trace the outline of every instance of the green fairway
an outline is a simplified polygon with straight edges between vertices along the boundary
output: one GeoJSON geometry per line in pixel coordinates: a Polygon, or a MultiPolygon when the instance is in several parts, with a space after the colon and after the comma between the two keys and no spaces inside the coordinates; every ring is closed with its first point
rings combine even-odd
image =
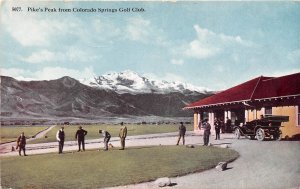
{"type": "Polygon", "coordinates": [[[30,138],[40,132],[48,128],[50,126],[2,126],[0,130],[1,132],[1,143],[9,142],[12,141],[16,141],[18,136],[22,133],[20,132],[24,132],[26,137],[29,138],[30,138]]]}
{"type": "MultiPolygon", "coordinates": [[[[128,136],[137,135],[150,134],[161,133],[174,132],[178,131],[178,125],[169,124],[155,125],[147,125],[149,124],[144,125],[128,124],[126,126],[128,130],[128,136]]],[[[119,133],[120,127],[120,125],[119,125],[100,124],[102,125],[86,125],[82,126],[84,130],[85,130],[89,133],[86,136],[86,140],[93,139],[97,139],[100,137],[99,132],[100,128],[102,130],[107,130],[112,136],[113,137],[117,137],[119,133]]],[[[43,138],[32,141],[30,143],[54,142],[56,141],[56,135],[57,131],[61,128],[58,126],[54,127],[51,131],[47,133],[47,138],[43,138]]],[[[72,126],[64,126],[65,130],[66,137],[66,141],[75,140],[75,134],[78,128],[78,126],[70,125],[72,126]]],[[[186,126],[188,131],[192,131],[194,127],[190,124],[186,126]]]]}
{"type": "Polygon", "coordinates": [[[24,157],[15,157],[1,158],[1,183],[3,188],[58,188],[56,189],[68,188],[72,189],[77,188],[97,188],[130,184],[154,180],[160,177],[169,177],[188,174],[193,172],[206,170],[215,166],[221,161],[231,161],[238,157],[238,153],[235,150],[212,147],[205,147],[187,148],[183,146],[161,146],[157,147],[137,147],[129,148],[123,151],[117,150],[101,151],[71,152],[61,155],[57,154],[35,155],[24,157]]]}

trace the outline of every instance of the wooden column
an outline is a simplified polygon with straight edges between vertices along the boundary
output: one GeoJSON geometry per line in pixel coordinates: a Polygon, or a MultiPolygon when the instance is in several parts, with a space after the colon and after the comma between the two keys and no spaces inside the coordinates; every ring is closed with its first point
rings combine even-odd
{"type": "Polygon", "coordinates": [[[215,117],[214,112],[210,112],[209,115],[209,123],[211,126],[211,133],[214,134],[215,134],[214,118],[215,117]]]}
{"type": "Polygon", "coordinates": [[[201,123],[202,122],[201,113],[202,112],[198,112],[198,116],[197,129],[200,130],[202,128],[199,128],[199,123],[201,123]]]}
{"type": "Polygon", "coordinates": [[[199,130],[197,129],[198,127],[198,114],[195,110],[194,113],[194,131],[199,130]]]}
{"type": "Polygon", "coordinates": [[[245,122],[248,122],[249,120],[249,112],[246,108],[245,110],[245,122]]]}

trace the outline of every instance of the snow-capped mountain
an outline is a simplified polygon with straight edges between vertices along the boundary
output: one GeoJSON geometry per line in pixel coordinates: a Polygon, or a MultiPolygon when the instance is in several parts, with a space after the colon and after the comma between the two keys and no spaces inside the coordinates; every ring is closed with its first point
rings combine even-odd
{"type": "MultiPolygon", "coordinates": [[[[165,94],[160,93],[118,93],[113,90],[107,90],[97,87],[91,87],[83,84],[77,80],[68,76],[53,80],[31,81],[20,81],[10,77],[4,76],[0,76],[1,86],[0,84],[1,100],[0,105],[1,109],[0,113],[1,123],[5,120],[8,125],[12,121],[20,124],[15,120],[45,120],[71,120],[84,119],[88,121],[95,120],[111,120],[111,118],[121,118],[140,119],[144,117],[191,117],[191,112],[183,110],[186,105],[197,100],[205,98],[212,94],[195,92],[187,93],[174,92],[165,94]]],[[[129,78],[128,73],[126,79],[120,74],[119,79],[112,80],[111,82],[117,81],[122,84],[115,84],[116,87],[129,85],[128,90],[136,91],[139,89],[144,89],[140,83],[151,86],[155,86],[144,78],[137,80],[134,76],[134,80],[129,78]]],[[[109,83],[108,78],[102,81],[109,83]]]]}
{"type": "Polygon", "coordinates": [[[129,70],[118,73],[116,72],[107,74],[82,81],[82,83],[90,86],[108,90],[112,90],[120,94],[125,93],[137,94],[146,93],[150,93],[165,94],[174,92],[178,92],[186,94],[197,93],[206,93],[206,89],[202,87],[197,87],[190,84],[173,81],[172,82],[161,80],[156,80],[150,79],[143,75],[138,74],[129,70]]]}

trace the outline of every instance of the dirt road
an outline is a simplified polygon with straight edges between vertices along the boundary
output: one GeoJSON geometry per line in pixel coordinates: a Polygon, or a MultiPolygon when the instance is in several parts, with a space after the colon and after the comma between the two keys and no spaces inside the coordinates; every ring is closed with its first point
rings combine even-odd
{"type": "MultiPolygon", "coordinates": [[[[240,153],[240,157],[235,161],[228,164],[228,170],[220,172],[214,169],[199,173],[173,178],[171,180],[174,186],[169,188],[192,189],[270,189],[300,189],[300,141],[265,141],[261,142],[254,140],[243,139],[239,140],[227,139],[222,139],[234,149],[240,153]]],[[[115,187],[114,189],[147,189],[160,188],[154,185],[154,182],[148,182],[134,185],[115,187]]]]}

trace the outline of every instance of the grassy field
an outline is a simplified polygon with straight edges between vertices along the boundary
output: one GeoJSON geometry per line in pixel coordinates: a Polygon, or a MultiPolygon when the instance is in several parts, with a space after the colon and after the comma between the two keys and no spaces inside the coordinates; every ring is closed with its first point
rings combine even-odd
{"type": "Polygon", "coordinates": [[[3,126],[0,128],[1,134],[1,143],[3,143],[17,140],[17,137],[22,133],[20,132],[24,132],[26,137],[31,137],[35,135],[41,131],[42,131],[48,128],[48,126],[7,126],[3,126]]]}
{"type": "Polygon", "coordinates": [[[72,189],[83,188],[97,188],[124,185],[154,180],[160,177],[168,177],[177,176],[209,169],[217,165],[221,161],[230,161],[238,157],[238,153],[230,149],[225,149],[213,147],[206,147],[198,146],[195,148],[187,148],[183,146],[160,146],[158,147],[137,147],[129,148],[124,151],[112,150],[106,152],[102,151],[91,151],[72,153],[68,153],[61,155],[57,154],[37,155],[22,157],[13,157],[1,158],[1,183],[3,188],[39,188],[56,189],[68,188],[72,189]]]}
{"type": "MultiPolygon", "coordinates": [[[[161,133],[172,132],[178,131],[178,125],[166,125],[141,125],[129,124],[125,126],[128,128],[128,136],[136,135],[149,134],[161,133]]],[[[82,128],[88,132],[86,136],[86,140],[92,139],[96,139],[100,137],[99,132],[100,128],[102,130],[107,130],[112,136],[113,137],[117,137],[119,133],[120,127],[120,125],[111,125],[105,124],[101,125],[86,125],[82,128]]],[[[56,126],[56,127],[52,129],[48,134],[47,132],[47,138],[43,138],[32,141],[30,142],[33,143],[52,142],[56,141],[56,134],[58,129],[59,131],[60,127],[61,126],[56,126]]],[[[64,126],[65,129],[66,141],[74,140],[75,138],[75,134],[79,126],[75,126],[71,125],[73,126],[64,126]]],[[[192,131],[194,127],[190,124],[185,126],[188,128],[186,129],[192,131]]]]}

